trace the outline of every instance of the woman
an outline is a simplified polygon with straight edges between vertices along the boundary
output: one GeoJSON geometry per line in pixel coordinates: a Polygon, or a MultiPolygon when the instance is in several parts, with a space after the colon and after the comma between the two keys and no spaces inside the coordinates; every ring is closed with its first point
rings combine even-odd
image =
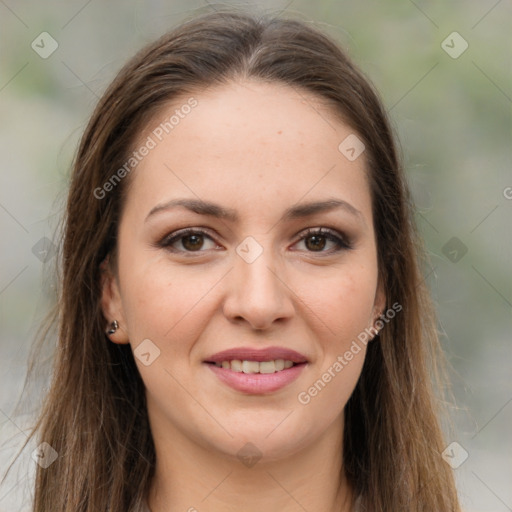
{"type": "Polygon", "coordinates": [[[438,376],[440,354],[434,317],[420,269],[423,253],[414,227],[409,195],[386,114],[372,86],[334,42],[306,23],[226,11],[196,17],[142,50],[126,64],[100,100],[81,141],[72,175],[64,230],[58,340],[52,384],[34,432],[42,444],[33,511],[228,511],[460,511],[452,475],[441,456],[444,447],[430,375],[438,376]]]}

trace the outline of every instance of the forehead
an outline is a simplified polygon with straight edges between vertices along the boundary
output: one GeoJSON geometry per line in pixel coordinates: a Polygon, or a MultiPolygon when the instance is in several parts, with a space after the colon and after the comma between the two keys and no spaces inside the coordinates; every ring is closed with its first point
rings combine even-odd
{"type": "Polygon", "coordinates": [[[286,85],[251,81],[213,87],[175,100],[159,112],[146,127],[134,149],[146,144],[151,147],[133,173],[126,206],[133,204],[145,209],[153,207],[156,203],[184,196],[214,200],[251,215],[270,214],[274,204],[283,208],[302,199],[313,200],[336,196],[351,203],[371,219],[370,193],[367,181],[364,153],[351,162],[339,149],[340,143],[355,133],[351,127],[341,122],[338,115],[316,96],[286,85]]]}

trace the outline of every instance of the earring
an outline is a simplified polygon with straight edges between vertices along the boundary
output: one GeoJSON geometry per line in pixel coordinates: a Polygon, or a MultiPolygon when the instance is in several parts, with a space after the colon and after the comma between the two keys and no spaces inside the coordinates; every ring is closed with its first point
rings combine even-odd
{"type": "Polygon", "coordinates": [[[107,336],[108,335],[114,334],[117,330],[119,326],[117,320],[115,320],[111,322],[110,327],[106,332],[107,336]]]}

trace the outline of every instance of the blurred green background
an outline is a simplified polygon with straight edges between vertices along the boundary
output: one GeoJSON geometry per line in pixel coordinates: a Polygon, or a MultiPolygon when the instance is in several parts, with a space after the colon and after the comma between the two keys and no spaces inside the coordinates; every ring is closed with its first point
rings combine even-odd
{"type": "MultiPolygon", "coordinates": [[[[432,266],[424,271],[437,306],[442,344],[449,358],[456,405],[451,409],[456,428],[446,443],[457,442],[458,457],[468,452],[468,459],[454,470],[465,511],[512,512],[512,316],[512,227],[512,53],[511,49],[512,5],[511,0],[471,1],[318,1],[227,2],[223,5],[251,6],[270,13],[281,13],[310,21],[337,39],[375,84],[389,112],[401,142],[406,171],[417,207],[416,220],[425,240],[432,266]]],[[[206,1],[90,1],[48,2],[0,0],[0,224],[2,231],[2,253],[0,267],[0,469],[2,474],[26,435],[31,415],[13,413],[22,386],[32,339],[52,300],[50,274],[54,260],[51,242],[64,202],[70,165],[78,140],[97,100],[122,64],[142,46],[199,10],[212,9],[206,1]]],[[[33,466],[30,444],[10,478],[0,486],[0,511],[27,510],[33,466]]],[[[40,391],[46,384],[47,376],[41,375],[40,391]]]]}

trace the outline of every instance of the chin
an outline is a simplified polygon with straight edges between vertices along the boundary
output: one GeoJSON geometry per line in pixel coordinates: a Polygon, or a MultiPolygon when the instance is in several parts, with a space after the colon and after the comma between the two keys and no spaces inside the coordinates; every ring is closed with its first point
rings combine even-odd
{"type": "Polygon", "coordinates": [[[269,428],[255,428],[254,425],[245,429],[241,429],[237,431],[231,429],[232,438],[224,438],[223,442],[216,442],[212,447],[230,458],[235,458],[244,463],[245,458],[256,458],[261,463],[283,460],[301,450],[305,445],[305,440],[298,428],[290,425],[280,425],[282,417],[269,428]],[[295,435],[289,435],[293,432],[295,435]]]}

